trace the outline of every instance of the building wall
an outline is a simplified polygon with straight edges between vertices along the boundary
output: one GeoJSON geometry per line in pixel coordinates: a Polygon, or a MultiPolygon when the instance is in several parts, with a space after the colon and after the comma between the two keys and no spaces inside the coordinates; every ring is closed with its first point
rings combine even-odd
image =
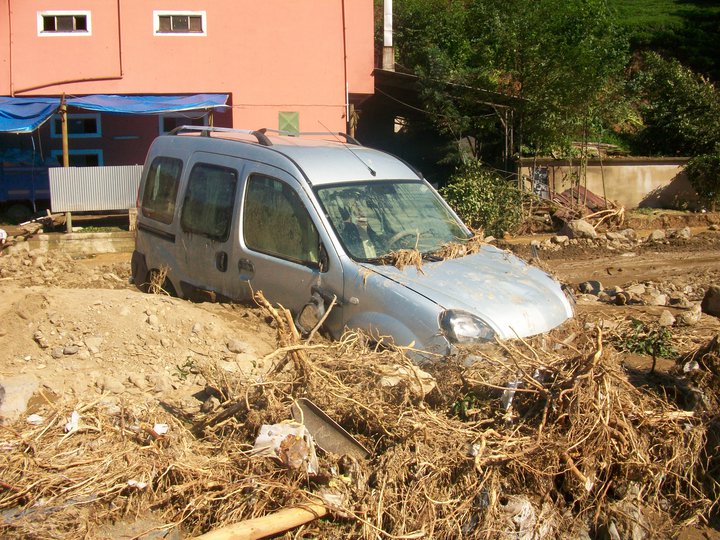
{"type": "MultiPolygon", "coordinates": [[[[619,203],[627,208],[645,207],[662,208],[673,208],[696,207],[697,196],[683,171],[687,159],[679,158],[636,158],[624,159],[590,160],[587,167],[587,183],[580,184],[597,195],[619,203]]],[[[535,167],[547,167],[550,191],[562,192],[570,188],[579,173],[579,162],[571,164],[565,161],[553,160],[536,160],[535,167]]],[[[523,160],[523,176],[530,178],[533,164],[531,160],[523,160]]],[[[527,188],[532,187],[528,181],[527,188]]]]}
{"type": "Polygon", "coordinates": [[[284,0],[187,0],[180,4],[161,0],[0,0],[0,95],[48,95],[204,93],[227,93],[231,95],[233,127],[278,127],[278,113],[284,111],[299,112],[300,130],[346,130],[346,91],[356,98],[373,93],[373,0],[314,0],[310,3],[284,0]],[[177,9],[206,12],[206,35],[153,35],[154,9],[177,9]],[[38,11],[67,10],[90,12],[91,30],[87,35],[57,36],[38,36],[38,11]]]}

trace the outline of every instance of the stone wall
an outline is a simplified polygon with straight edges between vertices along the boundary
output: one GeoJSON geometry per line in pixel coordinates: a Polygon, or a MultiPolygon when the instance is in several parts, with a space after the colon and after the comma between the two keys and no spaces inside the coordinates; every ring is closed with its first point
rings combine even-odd
{"type": "MultiPolygon", "coordinates": [[[[589,160],[587,166],[587,181],[579,184],[597,195],[618,203],[629,209],[639,207],[693,209],[697,208],[697,196],[683,170],[688,158],[608,158],[603,160],[595,159],[589,160]]],[[[522,171],[526,189],[543,190],[543,182],[551,192],[562,192],[570,188],[580,175],[580,161],[557,160],[544,158],[535,160],[529,159],[522,159],[522,171]],[[535,183],[531,180],[535,169],[535,183]]]]}

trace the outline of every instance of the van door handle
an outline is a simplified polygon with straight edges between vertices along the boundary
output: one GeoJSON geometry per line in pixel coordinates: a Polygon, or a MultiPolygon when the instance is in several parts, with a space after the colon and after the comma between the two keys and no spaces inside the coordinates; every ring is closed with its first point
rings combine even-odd
{"type": "Polygon", "coordinates": [[[228,260],[228,256],[226,252],[223,251],[216,253],[216,257],[215,260],[216,264],[216,268],[221,272],[225,272],[227,270],[228,260]]]}
{"type": "Polygon", "coordinates": [[[254,277],[254,266],[252,262],[248,259],[238,259],[238,269],[240,276],[241,280],[248,281],[254,277]]]}

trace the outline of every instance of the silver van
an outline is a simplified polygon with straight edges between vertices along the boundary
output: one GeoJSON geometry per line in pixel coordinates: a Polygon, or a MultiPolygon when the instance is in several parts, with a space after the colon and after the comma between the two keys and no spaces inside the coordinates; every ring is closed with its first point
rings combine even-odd
{"type": "Polygon", "coordinates": [[[362,146],[346,135],[333,133],[334,141],[315,133],[289,136],[275,132],[185,126],[156,139],[149,150],[139,190],[136,246],[132,258],[133,281],[143,289],[158,271],[167,272],[164,287],[169,292],[188,299],[251,302],[255,292],[262,291],[268,300],[291,310],[299,328],[307,332],[336,300],[323,325],[336,338],[347,328],[362,330],[379,339],[434,354],[448,354],[455,344],[528,336],[546,332],[573,316],[573,304],[554,278],[507,252],[486,244],[475,254],[444,260],[437,255],[444,245],[466,242],[473,235],[432,187],[413,168],[391,155],[362,146]],[[403,249],[415,249],[422,254],[422,265],[388,265],[389,256],[403,249]]]}

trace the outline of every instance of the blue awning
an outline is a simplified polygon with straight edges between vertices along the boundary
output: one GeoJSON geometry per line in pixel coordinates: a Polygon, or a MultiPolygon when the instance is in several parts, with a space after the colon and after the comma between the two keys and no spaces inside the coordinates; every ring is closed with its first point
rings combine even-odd
{"type": "MultiPolygon", "coordinates": [[[[127,114],[156,114],[227,107],[228,94],[195,94],[193,95],[94,95],[65,99],[68,106],[94,111],[127,114]]],[[[20,98],[0,97],[0,132],[8,132],[21,133],[34,131],[56,112],[60,105],[60,98],[52,98],[18,97],[20,98]]]]}
{"type": "Polygon", "coordinates": [[[228,94],[197,94],[193,95],[164,96],[146,95],[92,95],[83,97],[66,99],[69,106],[90,110],[104,112],[135,114],[153,114],[186,111],[212,108],[225,107],[228,98],[228,94]]]}
{"type": "Polygon", "coordinates": [[[60,99],[56,98],[20,98],[0,97],[0,132],[8,132],[21,133],[32,132],[45,122],[56,111],[60,104],[60,99]]]}

